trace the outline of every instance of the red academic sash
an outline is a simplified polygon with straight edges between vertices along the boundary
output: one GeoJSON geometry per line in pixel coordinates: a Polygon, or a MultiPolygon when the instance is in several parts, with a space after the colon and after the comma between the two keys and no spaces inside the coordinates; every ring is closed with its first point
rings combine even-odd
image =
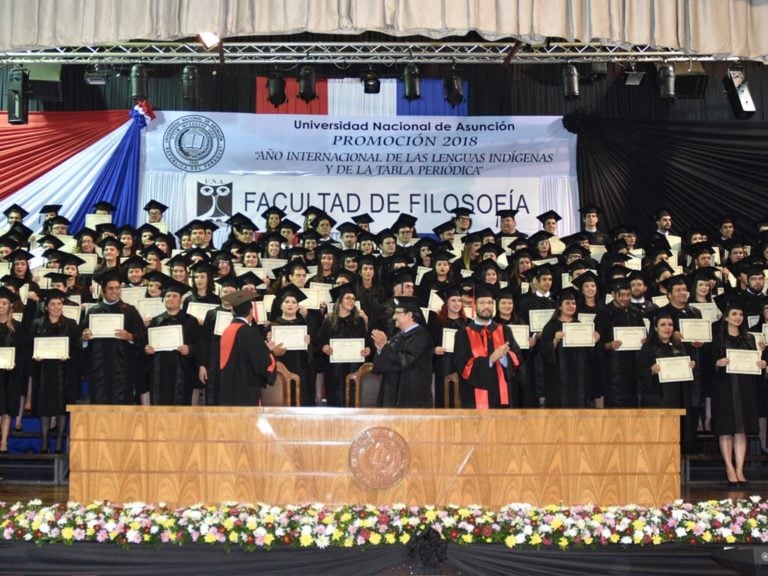
{"type": "MultiPolygon", "coordinates": [[[[462,376],[466,381],[470,378],[474,362],[479,358],[488,359],[487,337],[488,331],[486,327],[478,331],[469,326],[464,329],[468,336],[472,356],[467,362],[462,372],[462,376]]],[[[499,362],[495,362],[501,405],[509,406],[508,388],[503,365],[499,362]]],[[[474,391],[476,408],[483,409],[489,409],[488,390],[475,387],[474,391]]],[[[494,350],[505,342],[503,325],[497,324],[495,330],[491,332],[492,346],[494,350]]],[[[508,351],[509,360],[516,369],[519,365],[519,361],[515,353],[508,351]]]]}
{"type": "Polygon", "coordinates": [[[220,344],[220,369],[224,369],[230,358],[234,345],[237,332],[245,325],[241,323],[235,323],[233,322],[226,328],[221,337],[220,344]]]}

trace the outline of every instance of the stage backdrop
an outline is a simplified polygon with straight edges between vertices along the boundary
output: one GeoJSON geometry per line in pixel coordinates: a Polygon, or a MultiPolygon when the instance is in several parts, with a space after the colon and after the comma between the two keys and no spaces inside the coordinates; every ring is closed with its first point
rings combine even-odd
{"type": "Polygon", "coordinates": [[[163,112],[148,126],[139,206],[152,197],[171,206],[169,225],[173,231],[193,218],[207,218],[222,222],[241,211],[263,228],[260,212],[275,204],[300,224],[300,213],[311,205],[324,209],[340,222],[358,213],[370,213],[375,219],[374,231],[390,225],[401,212],[418,216],[417,230],[424,233],[445,220],[452,209],[461,206],[475,210],[473,229],[497,225],[496,210],[510,208],[519,210],[517,227],[530,233],[542,228],[534,216],[551,208],[565,217],[560,229],[562,235],[578,229],[575,213],[578,203],[575,175],[575,137],[564,129],[560,117],[452,117],[430,116],[380,117],[163,112]]]}

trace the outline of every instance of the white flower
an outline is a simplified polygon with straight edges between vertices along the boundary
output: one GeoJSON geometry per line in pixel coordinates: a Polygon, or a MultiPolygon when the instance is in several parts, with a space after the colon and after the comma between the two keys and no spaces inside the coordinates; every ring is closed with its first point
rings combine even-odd
{"type": "Polygon", "coordinates": [[[620,543],[623,544],[632,544],[632,538],[629,536],[625,536],[621,538],[620,543]]]}
{"type": "Polygon", "coordinates": [[[687,535],[687,531],[682,527],[677,527],[675,531],[676,535],[676,536],[681,538],[686,536],[687,535]]]}
{"type": "Polygon", "coordinates": [[[318,548],[323,549],[327,547],[330,543],[330,539],[327,535],[323,535],[316,538],[315,539],[315,544],[316,544],[318,548]]]}

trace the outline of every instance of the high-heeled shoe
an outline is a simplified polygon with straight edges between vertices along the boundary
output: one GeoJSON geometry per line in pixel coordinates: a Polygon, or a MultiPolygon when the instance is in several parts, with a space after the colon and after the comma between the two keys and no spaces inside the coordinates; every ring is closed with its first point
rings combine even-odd
{"type": "Polygon", "coordinates": [[[738,481],[737,483],[739,487],[741,487],[745,488],[749,486],[749,482],[746,480],[742,481],[738,481]]]}

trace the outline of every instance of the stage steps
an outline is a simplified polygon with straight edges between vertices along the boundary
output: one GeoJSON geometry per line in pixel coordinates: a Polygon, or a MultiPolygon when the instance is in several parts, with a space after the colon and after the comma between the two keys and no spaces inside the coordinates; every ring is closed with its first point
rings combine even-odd
{"type": "Polygon", "coordinates": [[[69,459],[66,450],[68,446],[68,432],[64,436],[64,446],[65,452],[61,454],[54,454],[56,438],[56,431],[49,432],[48,445],[49,454],[41,454],[41,445],[40,422],[38,418],[27,416],[23,417],[23,432],[17,432],[11,427],[8,445],[9,451],[0,455],[0,476],[4,481],[25,484],[41,484],[62,485],[68,483],[69,475],[69,459]]]}
{"type": "MultiPolygon", "coordinates": [[[[717,437],[707,433],[698,433],[698,445],[702,452],[695,454],[682,455],[681,478],[683,485],[719,482],[726,482],[725,466],[720,453],[717,437]]],[[[745,464],[745,476],[751,482],[768,482],[768,455],[762,453],[759,436],[748,436],[747,452],[745,464]]]]}

